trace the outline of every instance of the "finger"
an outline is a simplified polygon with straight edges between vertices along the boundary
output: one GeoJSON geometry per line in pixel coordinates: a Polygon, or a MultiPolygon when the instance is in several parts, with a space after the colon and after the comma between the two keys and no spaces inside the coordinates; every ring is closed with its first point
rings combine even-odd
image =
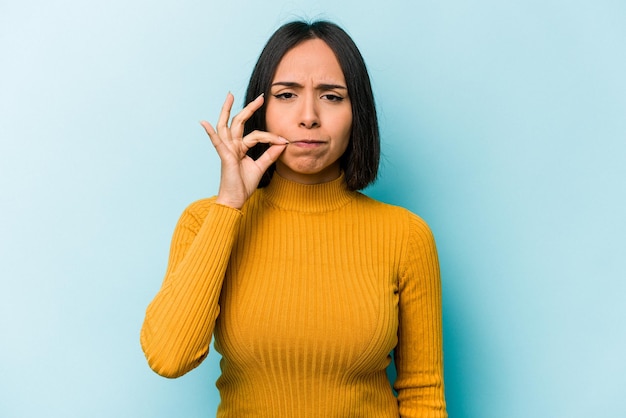
{"type": "Polygon", "coordinates": [[[238,114],[233,117],[231,124],[231,131],[234,138],[240,138],[243,136],[244,126],[245,122],[260,108],[261,108],[264,102],[264,94],[261,94],[255,99],[246,105],[238,114]]]}
{"type": "Polygon", "coordinates": [[[200,123],[205,130],[209,137],[214,147],[218,148],[218,147],[223,145],[223,143],[220,137],[210,123],[206,121],[201,121],[200,123]]]}
{"type": "Polygon", "coordinates": [[[230,117],[230,113],[234,102],[234,97],[230,91],[227,95],[225,100],[221,109],[220,115],[216,126],[219,133],[226,139],[230,140],[231,136],[228,127],[228,122],[230,117]]]}
{"type": "Polygon", "coordinates": [[[254,163],[264,172],[275,162],[286,148],[288,144],[280,144],[278,145],[273,145],[268,148],[254,163]]]}
{"type": "Polygon", "coordinates": [[[264,131],[254,131],[246,136],[242,139],[242,143],[247,149],[251,148],[258,143],[263,143],[275,145],[285,145],[289,143],[288,140],[280,136],[264,131]]]}

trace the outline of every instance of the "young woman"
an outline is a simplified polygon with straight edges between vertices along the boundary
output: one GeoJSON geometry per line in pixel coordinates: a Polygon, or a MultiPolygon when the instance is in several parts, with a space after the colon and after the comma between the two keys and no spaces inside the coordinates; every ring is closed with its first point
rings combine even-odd
{"type": "Polygon", "coordinates": [[[141,333],[141,344],[151,367],[162,376],[177,377],[198,366],[207,355],[211,338],[215,336],[215,348],[222,354],[221,377],[216,381],[221,395],[218,417],[447,417],[444,397],[439,269],[434,239],[424,220],[404,209],[380,203],[358,192],[376,179],[379,157],[379,136],[374,101],[366,66],[354,42],[340,27],[328,22],[293,22],[278,28],[265,47],[251,76],[244,109],[229,122],[234,97],[228,94],[215,128],[207,122],[202,123],[222,162],[218,196],[193,203],[183,212],[174,233],[164,284],[148,308],[141,333]],[[395,397],[385,373],[393,350],[397,372],[395,397]]]}

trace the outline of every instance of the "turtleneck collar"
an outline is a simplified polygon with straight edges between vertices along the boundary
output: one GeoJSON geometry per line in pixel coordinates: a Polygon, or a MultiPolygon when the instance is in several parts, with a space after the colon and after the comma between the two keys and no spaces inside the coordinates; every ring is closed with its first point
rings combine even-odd
{"type": "Polygon", "coordinates": [[[267,202],[273,206],[283,209],[288,210],[307,213],[317,213],[331,211],[346,205],[355,197],[356,193],[349,190],[345,181],[345,177],[342,171],[340,177],[332,181],[325,183],[310,185],[297,183],[286,179],[274,172],[271,180],[268,186],[262,189],[263,195],[267,202]]]}

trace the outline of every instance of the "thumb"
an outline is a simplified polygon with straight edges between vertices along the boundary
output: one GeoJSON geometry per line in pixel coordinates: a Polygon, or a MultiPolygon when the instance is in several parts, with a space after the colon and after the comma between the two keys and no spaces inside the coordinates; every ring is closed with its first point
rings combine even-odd
{"type": "Polygon", "coordinates": [[[288,144],[272,144],[255,162],[260,170],[264,172],[275,162],[286,148],[288,144]]]}

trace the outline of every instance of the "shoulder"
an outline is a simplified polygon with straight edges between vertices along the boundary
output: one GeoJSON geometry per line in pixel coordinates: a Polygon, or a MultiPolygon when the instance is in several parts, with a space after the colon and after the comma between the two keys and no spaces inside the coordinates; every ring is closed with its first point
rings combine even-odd
{"type": "Polygon", "coordinates": [[[418,215],[403,207],[382,202],[372,198],[359,192],[356,199],[357,205],[371,212],[371,213],[379,215],[391,223],[396,223],[403,227],[413,231],[415,233],[422,233],[431,234],[430,228],[425,220],[418,215]]]}
{"type": "Polygon", "coordinates": [[[200,199],[191,203],[185,208],[180,216],[177,224],[177,228],[184,228],[196,233],[197,233],[207,217],[211,209],[217,206],[222,206],[214,202],[216,201],[216,196],[200,199]]]}
{"type": "Polygon", "coordinates": [[[184,217],[201,221],[205,218],[211,207],[211,206],[215,204],[216,197],[214,195],[213,197],[200,199],[193,202],[188,205],[184,210],[180,218],[184,217]]]}
{"type": "Polygon", "coordinates": [[[431,254],[436,251],[434,235],[429,225],[422,217],[403,207],[381,202],[360,193],[357,199],[360,206],[366,209],[375,222],[380,225],[384,225],[385,229],[393,235],[394,241],[398,244],[404,260],[412,259],[424,254],[431,254]]]}

